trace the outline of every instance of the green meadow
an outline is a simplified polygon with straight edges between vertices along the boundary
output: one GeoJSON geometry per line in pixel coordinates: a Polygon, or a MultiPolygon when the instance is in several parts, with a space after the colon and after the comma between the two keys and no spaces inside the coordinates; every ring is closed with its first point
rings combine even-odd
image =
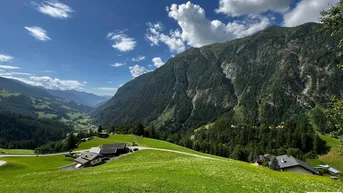
{"type": "MultiPolygon", "coordinates": [[[[1,192],[113,192],[286,192],[343,191],[343,183],[332,180],[330,178],[311,175],[306,175],[282,172],[276,172],[262,167],[258,167],[251,164],[224,158],[216,160],[212,160],[170,152],[159,151],[155,150],[141,150],[104,165],[85,169],[70,171],[61,171],[57,168],[74,162],[72,160],[63,156],[39,157],[13,157],[1,158],[9,163],[0,167],[0,174],[1,192]]],[[[193,152],[193,151],[176,145],[161,141],[147,138],[136,138],[130,135],[114,135],[107,139],[103,139],[95,138],[94,140],[81,144],[79,149],[86,149],[90,147],[99,145],[104,142],[128,142],[135,141],[142,146],[168,149],[187,152],[193,152]]]]}
{"type": "Polygon", "coordinates": [[[0,148],[0,155],[3,154],[34,154],[34,150],[22,149],[4,149],[0,148]]]}

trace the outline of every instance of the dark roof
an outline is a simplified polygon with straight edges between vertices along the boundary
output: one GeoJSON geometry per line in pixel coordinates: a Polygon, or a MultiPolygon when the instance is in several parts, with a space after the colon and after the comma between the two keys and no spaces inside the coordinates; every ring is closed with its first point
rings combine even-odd
{"type": "Polygon", "coordinates": [[[288,168],[298,166],[300,166],[312,172],[313,173],[317,173],[317,172],[310,164],[295,158],[293,156],[283,155],[281,156],[277,156],[276,158],[280,167],[280,169],[288,168]]]}
{"type": "Polygon", "coordinates": [[[75,159],[76,162],[83,164],[87,163],[95,159],[99,156],[99,154],[91,153],[90,152],[84,155],[82,155],[75,159]]]}
{"type": "Polygon", "coordinates": [[[116,150],[121,150],[127,148],[127,144],[125,143],[119,143],[115,144],[104,144],[101,146],[100,147],[101,151],[100,149],[100,154],[114,154],[118,151],[116,150]]]}

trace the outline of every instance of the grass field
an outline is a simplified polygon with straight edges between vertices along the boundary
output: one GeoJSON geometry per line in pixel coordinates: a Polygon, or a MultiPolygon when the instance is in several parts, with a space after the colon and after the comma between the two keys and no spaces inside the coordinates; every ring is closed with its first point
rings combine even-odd
{"type": "Polygon", "coordinates": [[[306,160],[309,162],[314,166],[316,166],[322,163],[325,164],[329,165],[341,171],[343,171],[343,156],[339,156],[337,152],[337,149],[340,143],[339,140],[335,139],[325,135],[320,135],[321,138],[324,139],[331,148],[330,152],[328,154],[321,156],[317,159],[306,160]]]}
{"type": "Polygon", "coordinates": [[[275,172],[261,167],[257,167],[250,164],[232,160],[209,160],[167,152],[162,152],[151,150],[143,150],[107,164],[87,169],[71,171],[58,171],[57,168],[72,162],[61,156],[46,157],[14,158],[5,158],[10,164],[0,167],[0,172],[1,192],[115,192],[295,192],[318,191],[339,191],[343,190],[343,184],[324,177],[281,172],[275,172]]]}
{"type": "Polygon", "coordinates": [[[34,154],[34,151],[33,150],[21,149],[4,149],[0,148],[0,155],[1,153],[10,154],[34,154]]]}
{"type": "Polygon", "coordinates": [[[95,139],[80,144],[78,148],[75,150],[82,150],[89,149],[92,147],[97,147],[103,144],[119,143],[124,142],[131,144],[132,142],[136,142],[139,146],[148,147],[167,149],[179,151],[196,154],[201,155],[206,155],[210,157],[215,157],[221,159],[223,159],[222,158],[212,155],[210,155],[199,152],[180,146],[165,141],[148,138],[145,137],[141,138],[137,136],[131,135],[126,135],[118,134],[116,135],[112,135],[108,138],[106,139],[95,137],[93,138],[95,139]]]}

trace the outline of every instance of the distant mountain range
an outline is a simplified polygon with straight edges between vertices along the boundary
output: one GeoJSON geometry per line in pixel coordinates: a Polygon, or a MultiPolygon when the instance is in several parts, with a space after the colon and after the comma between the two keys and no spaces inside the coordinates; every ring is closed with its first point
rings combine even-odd
{"type": "Polygon", "coordinates": [[[178,129],[188,129],[212,122],[223,116],[228,116],[241,122],[254,124],[259,123],[273,124],[292,118],[306,117],[312,120],[314,116],[321,117],[322,108],[326,107],[332,96],[342,96],[343,90],[343,72],[335,66],[341,61],[336,55],[338,50],[337,46],[340,37],[332,37],[329,32],[320,32],[321,24],[309,23],[297,27],[288,28],[273,26],[246,38],[211,45],[200,48],[192,48],[172,58],[163,66],[154,71],[138,77],[122,86],[112,99],[92,112],[99,124],[113,124],[130,123],[140,120],[144,122],[153,124],[157,127],[168,126],[178,129]]]}
{"type": "Polygon", "coordinates": [[[73,101],[76,103],[89,106],[94,107],[105,102],[111,98],[112,97],[106,96],[99,96],[89,93],[72,90],[55,90],[47,89],[40,87],[32,86],[16,80],[8,79],[0,77],[0,89],[4,89],[13,92],[17,92],[27,96],[38,97],[38,98],[45,97],[52,98],[57,97],[69,100],[69,101],[73,101]]]}
{"type": "Polygon", "coordinates": [[[73,90],[50,90],[49,88],[48,93],[49,93],[55,96],[69,100],[74,101],[80,104],[87,105],[92,107],[96,107],[98,105],[103,103],[107,101],[112,97],[108,96],[100,96],[93,94],[90,93],[73,90]]]}

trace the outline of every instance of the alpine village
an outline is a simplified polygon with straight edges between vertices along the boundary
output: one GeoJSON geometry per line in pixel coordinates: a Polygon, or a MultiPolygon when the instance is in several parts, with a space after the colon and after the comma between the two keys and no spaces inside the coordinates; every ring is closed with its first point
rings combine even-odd
{"type": "Polygon", "coordinates": [[[179,1],[173,2],[148,0],[140,2],[132,0],[124,1],[37,0],[27,1],[3,1],[0,10],[0,80],[0,193],[29,192],[245,192],[343,192],[343,0],[251,0],[179,1]],[[124,61],[102,66],[104,62],[124,61]],[[99,82],[107,82],[107,86],[101,86],[99,82]],[[149,64],[149,54],[154,57],[149,64]]]}

